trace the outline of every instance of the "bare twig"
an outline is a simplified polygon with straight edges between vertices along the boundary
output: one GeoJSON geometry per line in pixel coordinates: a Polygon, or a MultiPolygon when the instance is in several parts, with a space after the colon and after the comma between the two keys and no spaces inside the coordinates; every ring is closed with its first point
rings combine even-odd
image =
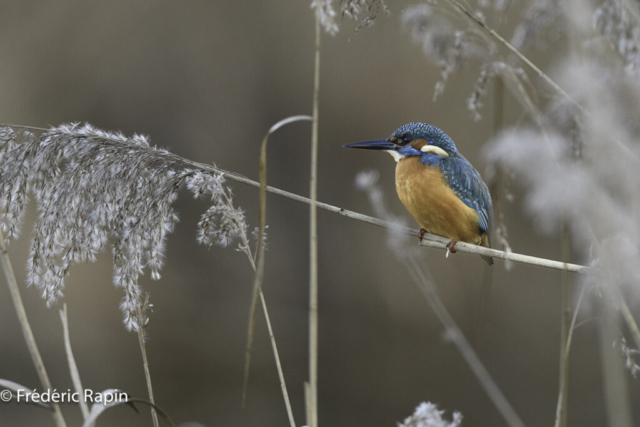
{"type": "MultiPolygon", "coordinates": [[[[487,256],[498,259],[558,270],[566,270],[573,273],[586,273],[590,267],[557,261],[514,253],[509,253],[502,251],[483,247],[459,241],[456,245],[456,251],[461,252],[487,256]]],[[[317,202],[318,208],[362,222],[384,228],[392,228],[401,230],[405,234],[416,236],[418,232],[416,229],[396,225],[386,221],[325,203],[317,202]]],[[[446,250],[446,246],[449,240],[443,237],[426,233],[419,245],[446,250]]],[[[207,167],[221,172],[228,178],[255,187],[259,187],[259,183],[243,176],[238,174],[218,169],[211,166],[189,161],[189,163],[201,167],[207,167]]],[[[273,187],[267,185],[267,191],[302,203],[310,204],[311,200],[305,197],[273,187]]]]}
{"type": "MultiPolygon", "coordinates": [[[[0,226],[0,259],[17,315],[20,322],[25,340],[42,386],[46,390],[53,390],[52,386],[39,351],[25,311],[17,282],[10,260],[8,251],[6,247],[4,234],[0,226]]],[[[52,401],[53,416],[56,427],[66,427],[66,423],[62,415],[59,405],[52,401]]]]}

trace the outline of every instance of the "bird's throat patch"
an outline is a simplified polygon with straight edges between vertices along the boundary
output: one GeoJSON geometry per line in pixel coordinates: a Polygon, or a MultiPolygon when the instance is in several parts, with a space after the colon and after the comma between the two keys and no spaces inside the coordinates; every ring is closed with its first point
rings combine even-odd
{"type": "Polygon", "coordinates": [[[390,154],[394,159],[397,163],[401,158],[405,157],[403,155],[394,150],[386,150],[386,152],[390,154]]]}

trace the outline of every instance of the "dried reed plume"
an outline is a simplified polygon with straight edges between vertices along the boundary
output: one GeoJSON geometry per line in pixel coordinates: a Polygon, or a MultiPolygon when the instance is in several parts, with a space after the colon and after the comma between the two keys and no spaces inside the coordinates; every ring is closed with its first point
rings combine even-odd
{"type": "Polygon", "coordinates": [[[443,418],[445,411],[438,409],[437,405],[430,402],[423,402],[417,406],[413,414],[409,417],[405,419],[403,423],[398,423],[398,427],[457,427],[461,426],[463,415],[459,412],[454,412],[452,421],[450,422],[443,418]]]}
{"type": "Polygon", "coordinates": [[[602,271],[607,272],[607,285],[620,284],[627,291],[634,293],[640,276],[640,219],[637,208],[640,198],[637,191],[640,185],[640,147],[637,143],[640,130],[634,115],[640,99],[640,86],[635,78],[620,67],[604,67],[594,61],[568,61],[563,64],[558,79],[581,104],[587,106],[591,116],[585,116],[570,103],[558,101],[549,104],[545,129],[534,128],[504,132],[486,148],[490,162],[504,164],[526,183],[528,193],[525,200],[529,212],[543,231],[557,234],[565,223],[569,225],[576,249],[591,264],[603,268],[593,279],[602,280],[602,271]]]}
{"type": "MultiPolygon", "coordinates": [[[[497,77],[502,78],[518,100],[525,103],[532,103],[525,98],[531,98],[529,79],[523,69],[519,67],[515,59],[502,54],[499,45],[495,39],[488,37],[484,29],[486,21],[485,14],[479,9],[467,11],[477,25],[472,25],[467,16],[457,8],[452,6],[452,2],[444,0],[432,0],[427,4],[411,7],[402,14],[402,22],[411,35],[415,42],[422,45],[424,53],[437,64],[442,75],[435,85],[433,97],[434,101],[441,95],[451,75],[476,63],[480,70],[475,86],[468,100],[467,105],[476,121],[480,119],[481,98],[485,95],[487,86],[497,77]]],[[[554,42],[558,37],[555,24],[561,14],[556,3],[546,0],[537,0],[527,10],[524,21],[517,26],[512,37],[512,43],[517,48],[531,45],[543,49],[547,42],[554,42]],[[553,27],[554,31],[543,31],[553,27]]],[[[502,11],[506,6],[505,2],[497,1],[493,7],[496,11],[502,11]]],[[[480,2],[480,6],[489,7],[488,2],[480,2]]],[[[498,17],[504,16],[503,12],[491,14],[498,17]]],[[[534,112],[527,106],[528,113],[534,112]]]]}
{"type": "Polygon", "coordinates": [[[595,11],[592,18],[594,25],[601,35],[608,42],[611,47],[621,58],[627,71],[637,72],[640,67],[640,26],[637,25],[640,18],[640,6],[632,1],[622,0],[605,0],[595,11]]]}
{"type": "Polygon", "coordinates": [[[402,22],[412,36],[415,42],[421,44],[424,52],[430,58],[434,60],[440,69],[441,77],[435,86],[433,97],[434,102],[443,91],[450,75],[463,67],[466,61],[472,58],[484,58],[489,56],[489,51],[495,47],[485,45],[477,29],[471,27],[460,30],[447,17],[440,14],[437,4],[431,5],[425,4],[409,8],[402,15],[402,22]]]}
{"type": "Polygon", "coordinates": [[[241,236],[240,246],[247,246],[247,226],[242,210],[233,207],[231,193],[221,173],[200,168],[162,149],[150,146],[148,139],[140,134],[125,138],[124,134],[104,132],[89,125],[69,124],[36,133],[7,126],[0,126],[0,225],[10,238],[17,237],[30,192],[35,196],[38,218],[35,222],[28,264],[28,282],[38,288],[49,306],[61,297],[65,279],[73,263],[95,260],[95,255],[106,248],[109,238],[113,238],[114,284],[126,292],[121,304],[127,329],[137,331],[147,324],[145,297],[138,283],[139,277],[147,267],[153,280],[158,280],[163,263],[165,239],[178,219],[172,207],[179,188],[186,187],[197,197],[211,197],[212,205],[203,215],[198,225],[198,242],[208,245],[217,244],[227,247],[235,237],[241,236]]]}
{"type": "MultiPolygon", "coordinates": [[[[339,6],[341,16],[350,18],[358,22],[357,30],[358,29],[372,25],[380,12],[389,13],[388,8],[383,0],[341,0],[339,6]]],[[[321,26],[326,33],[333,35],[337,34],[339,27],[337,19],[337,12],[333,5],[333,0],[313,0],[310,7],[315,10],[316,14],[321,26]]]]}

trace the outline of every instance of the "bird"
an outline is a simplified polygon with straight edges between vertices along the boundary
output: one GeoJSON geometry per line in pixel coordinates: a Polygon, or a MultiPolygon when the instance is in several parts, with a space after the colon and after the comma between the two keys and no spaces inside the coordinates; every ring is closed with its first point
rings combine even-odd
{"type": "MultiPolygon", "coordinates": [[[[426,123],[412,122],[399,127],[389,138],[348,144],[343,147],[363,149],[383,150],[391,154],[397,163],[395,176],[396,190],[400,200],[421,226],[418,237],[421,241],[426,232],[444,237],[451,240],[447,245],[448,252],[455,253],[455,246],[458,241],[470,243],[490,248],[493,222],[493,208],[490,193],[480,174],[458,150],[452,139],[438,127],[426,123]]],[[[494,264],[491,257],[481,256],[490,265],[494,264]]]]}

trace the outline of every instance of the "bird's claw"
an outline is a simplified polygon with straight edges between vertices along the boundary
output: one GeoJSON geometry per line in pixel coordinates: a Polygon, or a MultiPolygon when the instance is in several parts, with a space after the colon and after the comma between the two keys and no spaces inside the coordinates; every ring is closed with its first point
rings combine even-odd
{"type": "Polygon", "coordinates": [[[455,244],[456,246],[457,241],[456,239],[452,239],[446,246],[447,249],[446,258],[448,258],[450,253],[456,253],[455,244]]]}
{"type": "Polygon", "coordinates": [[[418,233],[419,242],[420,241],[422,241],[424,237],[424,236],[427,232],[427,230],[423,228],[421,228],[418,233]]]}

